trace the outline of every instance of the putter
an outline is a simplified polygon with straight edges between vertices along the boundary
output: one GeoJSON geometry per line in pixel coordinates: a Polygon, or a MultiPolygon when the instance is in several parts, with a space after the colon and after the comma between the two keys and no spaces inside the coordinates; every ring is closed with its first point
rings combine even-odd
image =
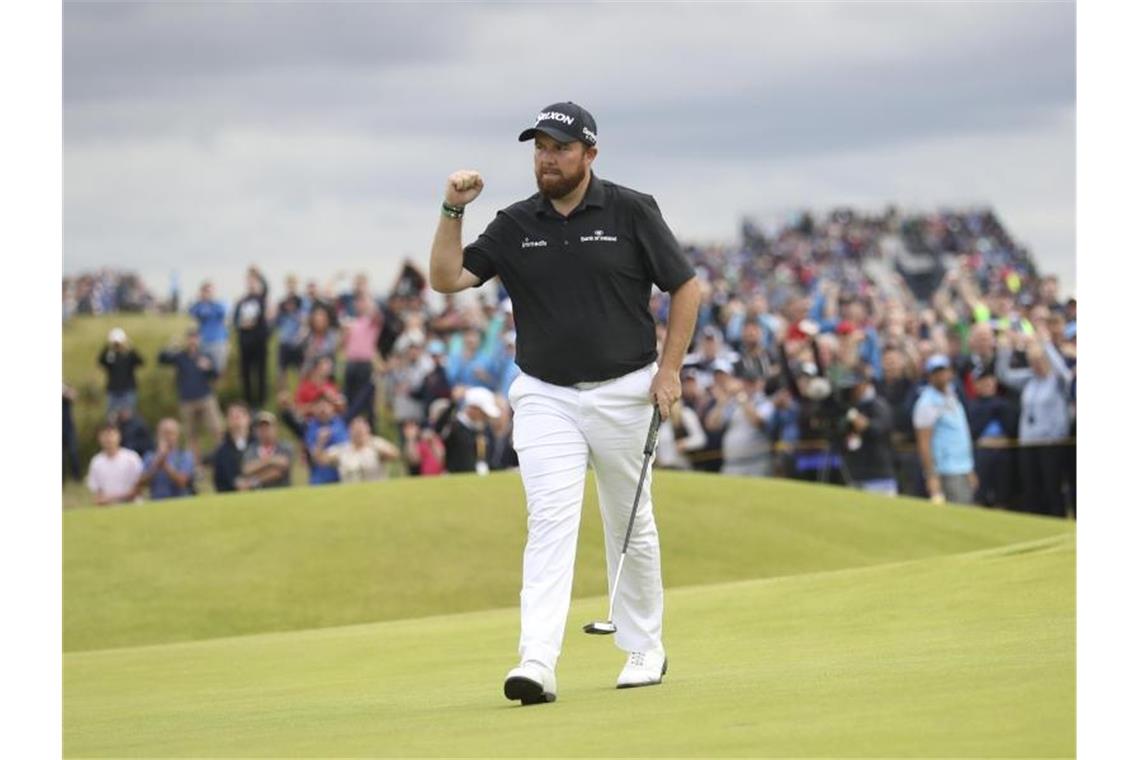
{"type": "Polygon", "coordinates": [[[583,631],[588,634],[603,635],[614,634],[617,629],[613,621],[614,602],[633,528],[643,486],[653,452],[656,445],[658,432],[661,421],[659,408],[654,404],[652,419],[643,452],[644,456],[640,477],[638,482],[628,525],[611,592],[609,603],[609,613],[607,619],[603,621],[593,621],[583,626],[583,631]]]}

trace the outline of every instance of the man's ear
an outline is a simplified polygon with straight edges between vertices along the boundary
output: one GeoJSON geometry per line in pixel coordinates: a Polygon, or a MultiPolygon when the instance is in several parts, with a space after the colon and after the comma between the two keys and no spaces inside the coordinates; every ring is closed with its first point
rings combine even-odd
{"type": "Polygon", "coordinates": [[[588,146],[584,152],[585,157],[588,165],[589,166],[597,156],[598,150],[597,146],[588,146]]]}

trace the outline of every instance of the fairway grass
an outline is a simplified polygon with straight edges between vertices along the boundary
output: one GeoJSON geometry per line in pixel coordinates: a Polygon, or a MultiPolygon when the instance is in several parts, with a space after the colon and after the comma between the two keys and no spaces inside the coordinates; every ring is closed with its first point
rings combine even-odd
{"type": "Polygon", "coordinates": [[[606,602],[600,597],[575,602],[559,674],[559,701],[522,709],[503,700],[500,686],[515,645],[517,614],[511,609],[347,627],[65,655],[65,753],[69,756],[533,756],[1026,757],[1071,757],[1075,754],[1074,553],[1071,535],[1000,549],[872,567],[668,591],[666,633],[671,669],[662,687],[618,691],[612,687],[623,659],[608,640],[580,635],[572,625],[596,616],[606,602]]]}
{"type": "Polygon", "coordinates": [[[522,708],[502,698],[502,679],[515,660],[518,631],[517,597],[526,514],[517,473],[481,478],[454,477],[219,497],[105,510],[75,510],[64,514],[64,750],[67,757],[464,756],[1069,757],[1075,754],[1075,545],[1073,523],[980,509],[954,508],[798,483],[657,472],[654,493],[662,538],[669,673],[661,687],[617,691],[613,685],[624,659],[611,640],[580,634],[580,624],[604,614],[606,602],[596,502],[589,482],[572,607],[554,704],[522,708]]]}
{"type": "MultiPolygon", "coordinates": [[[[64,515],[64,650],[95,649],[351,624],[511,606],[517,603],[527,514],[519,474],[510,471],[483,478],[471,475],[222,495],[106,509],[71,510],[64,515]]],[[[1040,538],[1071,530],[1070,523],[997,511],[940,507],[912,499],[887,499],[849,489],[691,473],[656,472],[653,491],[662,544],[664,582],[670,588],[846,568],[971,551],[1040,538]]],[[[574,590],[576,597],[606,593],[599,515],[592,474],[587,484],[574,590]]]]}

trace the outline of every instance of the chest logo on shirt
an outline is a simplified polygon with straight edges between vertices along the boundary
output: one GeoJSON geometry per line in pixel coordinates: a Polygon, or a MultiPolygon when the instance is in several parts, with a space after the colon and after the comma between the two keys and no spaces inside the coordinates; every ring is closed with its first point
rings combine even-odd
{"type": "Polygon", "coordinates": [[[546,240],[532,240],[527,237],[521,243],[521,248],[525,249],[526,248],[545,247],[548,245],[546,240]]]}
{"type": "Polygon", "coordinates": [[[595,230],[592,235],[586,235],[580,236],[580,242],[617,242],[617,235],[606,235],[604,230],[595,230]]]}

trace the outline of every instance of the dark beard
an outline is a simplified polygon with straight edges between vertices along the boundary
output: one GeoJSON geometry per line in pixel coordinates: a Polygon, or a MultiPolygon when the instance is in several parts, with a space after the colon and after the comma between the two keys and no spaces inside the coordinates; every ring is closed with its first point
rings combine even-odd
{"type": "Polygon", "coordinates": [[[572,192],[582,182],[586,175],[586,166],[580,166],[579,171],[573,175],[565,175],[555,178],[545,178],[540,174],[536,174],[536,182],[540,195],[549,200],[557,200],[563,198],[572,192]]]}

